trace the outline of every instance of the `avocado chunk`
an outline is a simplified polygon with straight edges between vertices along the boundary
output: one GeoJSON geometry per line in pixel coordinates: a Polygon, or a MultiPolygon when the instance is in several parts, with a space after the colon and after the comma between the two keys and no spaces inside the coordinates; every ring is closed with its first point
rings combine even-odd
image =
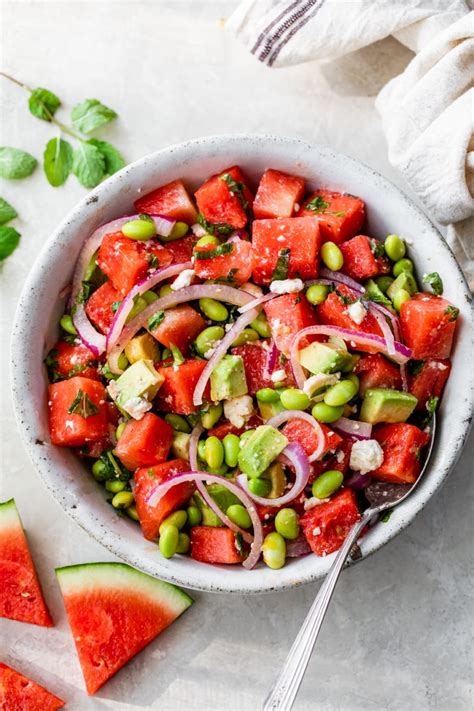
{"type": "Polygon", "coordinates": [[[374,424],[379,423],[398,423],[405,422],[414,410],[417,404],[417,398],[410,394],[405,392],[390,389],[378,388],[373,388],[366,391],[362,404],[360,414],[360,418],[362,421],[374,424]]]}
{"type": "Polygon", "coordinates": [[[263,425],[258,427],[255,431],[245,442],[239,453],[238,464],[243,473],[252,478],[257,478],[267,470],[276,458],[288,444],[288,439],[275,428],[268,425],[263,425]]]}
{"type": "Polygon", "coordinates": [[[145,405],[151,401],[155,396],[164,379],[154,368],[152,360],[139,360],[128,367],[122,375],[117,380],[110,383],[108,389],[111,396],[120,408],[137,419],[141,419],[137,415],[141,405],[145,405]]]}
{"type": "Polygon", "coordinates": [[[182,432],[174,432],[173,437],[171,448],[173,454],[176,458],[180,458],[189,461],[189,450],[190,434],[182,432]]]}
{"type": "Polygon", "coordinates": [[[222,400],[229,400],[236,397],[247,394],[248,389],[245,372],[244,362],[241,356],[229,355],[225,355],[216,366],[211,374],[211,398],[214,402],[222,400]]]}
{"type": "MultiPolygon", "coordinates": [[[[231,492],[225,487],[219,484],[211,484],[206,487],[208,492],[221,510],[225,513],[230,506],[236,504],[241,504],[240,500],[231,492]]],[[[217,527],[225,525],[214,511],[208,506],[200,494],[196,492],[193,497],[197,506],[200,510],[202,515],[202,525],[217,527]]]]}
{"type": "Polygon", "coordinates": [[[347,350],[344,350],[330,343],[313,342],[299,351],[299,363],[313,374],[324,373],[332,373],[343,370],[351,361],[351,357],[347,350]]]}
{"type": "Polygon", "coordinates": [[[285,409],[283,405],[279,399],[276,403],[265,403],[257,400],[257,402],[260,414],[263,420],[266,421],[270,419],[281,412],[285,409]]]}
{"type": "Polygon", "coordinates": [[[125,347],[125,354],[128,360],[132,364],[140,360],[150,360],[156,363],[160,358],[160,353],[158,345],[155,339],[148,333],[143,333],[131,339],[125,347]]]}
{"type": "Polygon", "coordinates": [[[387,308],[392,312],[395,313],[395,310],[390,300],[382,291],[373,279],[369,279],[365,284],[365,286],[369,299],[375,303],[381,304],[387,308]]]}
{"type": "Polygon", "coordinates": [[[387,291],[387,296],[393,301],[396,294],[400,289],[404,289],[412,296],[418,292],[418,288],[414,277],[412,273],[407,271],[404,271],[395,279],[389,287],[387,291]]]}
{"type": "Polygon", "coordinates": [[[284,494],[287,484],[287,480],[282,465],[277,461],[272,464],[264,473],[261,478],[269,480],[271,483],[272,488],[267,496],[270,499],[278,498],[284,494]]]}

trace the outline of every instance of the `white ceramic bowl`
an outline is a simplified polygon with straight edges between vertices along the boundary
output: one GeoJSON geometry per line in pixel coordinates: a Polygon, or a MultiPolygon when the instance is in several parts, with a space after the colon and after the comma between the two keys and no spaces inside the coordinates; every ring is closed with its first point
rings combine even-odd
{"type": "Polygon", "coordinates": [[[182,556],[165,561],[155,545],[145,540],[136,524],[118,516],[106,501],[103,491],[86,470],[85,464],[70,451],[49,445],[46,400],[46,376],[42,358],[57,338],[57,323],[65,304],[58,294],[70,281],[74,265],[84,240],[98,225],[132,211],[133,201],[140,195],[181,176],[191,188],[196,188],[206,177],[234,164],[240,164],[255,186],[261,173],[269,167],[304,176],[310,189],[323,186],[359,195],[367,203],[368,233],[379,238],[394,232],[405,237],[419,274],[439,269],[443,278],[446,296],[461,310],[454,356],[454,365],[440,412],[437,440],[429,472],[412,497],[396,509],[389,522],[375,526],[361,542],[363,557],[377,550],[408,525],[445,480],[456,461],[468,433],[471,410],[469,391],[469,291],[462,274],[448,246],[431,223],[405,195],[374,171],[350,158],[297,140],[267,136],[230,135],[199,139],[163,149],[130,165],[101,185],[81,201],[57,229],[44,248],[26,282],[17,311],[13,337],[13,392],[18,423],[30,456],[44,483],[61,506],[90,535],[123,560],[147,573],[191,588],[209,591],[245,593],[281,590],[317,579],[327,573],[332,557],[320,558],[312,555],[292,560],[281,570],[274,571],[261,564],[251,572],[237,566],[210,566],[182,556]]]}

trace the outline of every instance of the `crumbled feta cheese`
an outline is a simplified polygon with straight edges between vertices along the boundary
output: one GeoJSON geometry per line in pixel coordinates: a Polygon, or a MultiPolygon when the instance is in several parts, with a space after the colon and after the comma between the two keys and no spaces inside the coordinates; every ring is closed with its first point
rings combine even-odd
{"type": "Polygon", "coordinates": [[[448,367],[447,365],[442,363],[438,363],[437,366],[438,369],[443,371],[447,369],[448,367]]]}
{"type": "Polygon", "coordinates": [[[382,448],[377,440],[370,439],[357,441],[353,444],[350,457],[350,468],[361,473],[366,473],[374,470],[382,465],[384,458],[384,454],[382,448]]]}
{"type": "Polygon", "coordinates": [[[347,313],[351,319],[355,324],[360,325],[366,316],[367,312],[366,309],[360,300],[358,300],[349,305],[347,309],[347,313]]]}
{"type": "MultiPolygon", "coordinates": [[[[333,385],[338,381],[340,377],[340,373],[333,374],[329,374],[319,373],[308,378],[305,382],[303,386],[303,391],[311,398],[315,392],[323,388],[333,385]]],[[[325,394],[323,392],[322,396],[325,394]]]]}
{"type": "Polygon", "coordinates": [[[116,383],[117,382],[113,380],[112,379],[107,387],[107,391],[114,402],[117,398],[119,394],[119,389],[116,383]]]}
{"type": "Polygon", "coordinates": [[[314,536],[317,536],[321,534],[321,529],[318,525],[318,527],[315,527],[312,532],[314,536]]]}
{"type": "Polygon", "coordinates": [[[231,424],[237,428],[243,427],[252,414],[254,409],[252,396],[247,395],[243,395],[224,401],[224,414],[231,424]]]}
{"type": "Polygon", "coordinates": [[[171,285],[171,290],[176,291],[182,288],[190,286],[195,275],[195,271],[192,269],[185,269],[180,273],[171,285]]]}
{"type": "Polygon", "coordinates": [[[311,510],[317,506],[327,502],[331,499],[328,498],[324,499],[320,499],[316,497],[310,497],[312,498],[305,499],[303,506],[305,511],[311,510]]]}
{"type": "Polygon", "coordinates": [[[272,373],[270,377],[271,381],[275,383],[285,380],[286,376],[286,371],[283,369],[279,370],[277,370],[272,373]]]}
{"type": "Polygon", "coordinates": [[[295,213],[299,211],[300,207],[300,204],[296,202],[294,204],[294,211],[295,213]]]}
{"type": "Polygon", "coordinates": [[[335,454],[336,459],[339,464],[340,464],[344,461],[345,455],[343,451],[341,450],[337,450],[335,454]]]}
{"type": "Polygon", "coordinates": [[[294,293],[301,291],[303,289],[304,285],[302,280],[298,278],[294,279],[276,280],[270,284],[270,291],[277,294],[294,293]]]}
{"type": "Polygon", "coordinates": [[[133,397],[125,402],[123,409],[133,418],[137,420],[141,420],[147,411],[148,411],[152,408],[152,404],[145,398],[139,397],[133,397]]]}

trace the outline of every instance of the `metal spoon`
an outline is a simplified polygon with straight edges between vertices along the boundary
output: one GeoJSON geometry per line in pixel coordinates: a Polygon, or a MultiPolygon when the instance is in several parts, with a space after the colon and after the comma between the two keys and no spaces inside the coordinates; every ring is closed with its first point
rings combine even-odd
{"type": "Polygon", "coordinates": [[[290,711],[295,700],[337,582],[349,554],[360,533],[373,517],[403,502],[415,489],[426,471],[433,447],[435,437],[436,421],[434,414],[430,426],[430,440],[429,447],[421,473],[413,485],[401,485],[376,482],[368,486],[364,492],[370,504],[369,508],[364,511],[360,519],[350,531],[335,558],[333,564],[316,597],[307,615],[288,655],[281,673],[263,706],[263,711],[290,711]]]}

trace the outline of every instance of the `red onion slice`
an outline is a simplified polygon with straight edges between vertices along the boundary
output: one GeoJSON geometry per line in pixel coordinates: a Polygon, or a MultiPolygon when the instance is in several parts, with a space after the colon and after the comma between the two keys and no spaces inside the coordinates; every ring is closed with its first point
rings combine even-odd
{"type": "Polygon", "coordinates": [[[252,522],[254,534],[251,544],[250,553],[243,563],[243,567],[250,570],[254,567],[259,558],[263,541],[263,529],[255,507],[253,503],[246,493],[239,487],[223,477],[205,472],[190,472],[192,471],[175,475],[159,485],[150,492],[146,499],[148,505],[154,507],[169,490],[182,482],[191,481],[197,484],[201,482],[216,483],[225,487],[235,495],[240,500],[247,510],[250,516],[252,522]]]}
{"type": "Polygon", "coordinates": [[[405,364],[401,364],[400,367],[400,371],[402,382],[403,391],[408,392],[409,388],[407,369],[407,365],[405,364]]]}
{"type": "Polygon", "coordinates": [[[345,417],[341,417],[331,424],[331,428],[343,433],[354,437],[358,439],[370,439],[372,432],[372,424],[350,419],[345,417]]]}
{"type": "Polygon", "coordinates": [[[203,284],[186,287],[158,299],[150,304],[124,327],[120,336],[110,350],[108,356],[108,361],[111,371],[116,374],[121,374],[122,370],[118,367],[118,358],[127,344],[139,330],[147,325],[149,318],[159,311],[168,309],[180,303],[196,300],[206,297],[240,306],[253,299],[251,295],[229,286],[214,284],[203,284]]]}
{"type": "Polygon", "coordinates": [[[251,309],[257,307],[279,295],[275,293],[267,293],[267,294],[260,296],[247,304],[243,306],[238,309],[241,314],[247,313],[246,312],[251,309]]]}
{"type": "Polygon", "coordinates": [[[344,482],[344,486],[352,489],[356,491],[360,491],[366,487],[370,483],[371,479],[369,475],[360,473],[359,472],[354,474],[344,482]]]}
{"type": "Polygon", "coordinates": [[[198,471],[197,453],[198,443],[200,436],[205,429],[199,424],[197,424],[192,431],[189,442],[189,458],[190,466],[192,471],[198,471]]]}
{"type": "Polygon", "coordinates": [[[286,446],[281,455],[288,460],[295,470],[295,480],[291,489],[284,495],[274,499],[267,498],[258,496],[251,493],[248,488],[248,480],[246,474],[241,474],[237,476],[237,480],[240,485],[253,501],[265,506],[278,507],[290,502],[300,495],[305,488],[307,484],[310,472],[309,459],[300,444],[293,442],[286,446]]]}
{"type": "Polygon", "coordinates": [[[193,395],[193,403],[196,407],[202,404],[204,391],[212,372],[231,346],[233,342],[249,323],[257,317],[258,311],[254,309],[242,315],[236,320],[232,327],[227,333],[216,348],[212,356],[203,370],[197,382],[193,395]]]}
{"type": "Polygon", "coordinates": [[[348,276],[339,272],[335,272],[325,268],[321,268],[319,273],[322,278],[330,280],[331,282],[342,283],[349,287],[360,294],[365,293],[365,288],[355,280],[348,276]]]}
{"type": "Polygon", "coordinates": [[[114,317],[106,340],[107,350],[111,349],[119,338],[128,316],[133,307],[135,297],[148,291],[164,280],[176,275],[185,269],[191,269],[193,264],[189,261],[184,263],[174,264],[164,268],[155,270],[155,271],[132,288],[124,298],[121,303],[114,317]]]}
{"type": "Polygon", "coordinates": [[[391,356],[395,355],[395,343],[394,336],[390,327],[386,320],[385,315],[375,309],[370,309],[370,311],[377,322],[382,332],[386,344],[387,354],[391,356]]]}
{"type": "MultiPolygon", "coordinates": [[[[298,343],[304,336],[311,335],[325,335],[329,337],[338,337],[356,344],[372,346],[376,346],[384,353],[388,355],[385,339],[379,336],[358,331],[334,326],[320,325],[316,326],[311,326],[301,330],[294,336],[291,347],[291,364],[298,387],[302,388],[305,381],[304,372],[298,360],[298,343]]],[[[390,356],[392,360],[400,364],[406,363],[411,357],[412,353],[410,349],[398,341],[395,341],[394,345],[395,349],[395,354],[390,356]]]]}
{"type": "Polygon", "coordinates": [[[292,541],[287,541],[286,546],[286,557],[292,558],[301,557],[308,554],[312,552],[310,547],[303,533],[300,533],[297,539],[292,541]]]}
{"type": "Polygon", "coordinates": [[[198,223],[196,223],[191,226],[191,229],[193,233],[196,237],[200,238],[208,234],[204,228],[198,223]]]}
{"type": "Polygon", "coordinates": [[[313,462],[320,458],[324,450],[326,438],[318,421],[306,412],[299,410],[292,410],[290,411],[282,412],[269,419],[266,424],[271,426],[277,429],[282,424],[293,419],[299,419],[309,423],[314,429],[318,438],[317,446],[315,450],[308,458],[309,462],[313,462]]]}
{"type": "Polygon", "coordinates": [[[275,369],[278,359],[280,352],[276,345],[274,341],[272,340],[270,348],[268,352],[267,360],[266,360],[264,376],[266,378],[270,378],[275,369]]]}

